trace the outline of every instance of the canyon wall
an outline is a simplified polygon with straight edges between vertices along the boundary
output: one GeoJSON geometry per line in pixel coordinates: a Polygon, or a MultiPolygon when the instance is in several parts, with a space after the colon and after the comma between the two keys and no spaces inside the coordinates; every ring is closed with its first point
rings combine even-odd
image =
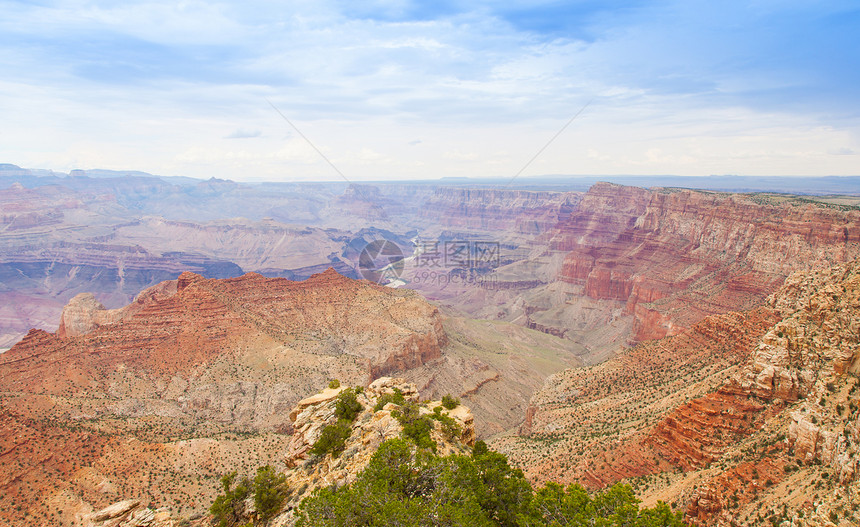
{"type": "Polygon", "coordinates": [[[612,308],[621,307],[632,319],[631,340],[635,342],[674,334],[711,314],[748,309],[759,304],[782,283],[786,276],[797,269],[822,268],[860,256],[860,211],[846,207],[832,207],[799,199],[785,199],[771,195],[734,195],[673,189],[642,189],[601,183],[593,186],[574,211],[556,226],[549,242],[549,252],[562,252],[565,256],[556,279],[571,286],[570,293],[603,302],[612,308]]]}
{"type": "Polygon", "coordinates": [[[860,519],[850,515],[857,505],[852,496],[860,487],[860,397],[860,350],[857,321],[860,309],[860,260],[815,271],[793,272],[762,306],[750,311],[709,316],[676,335],[636,346],[598,366],[554,374],[533,398],[519,437],[498,438],[497,444],[537,482],[558,478],[598,488],[625,479],[649,502],[660,499],[686,510],[688,519],[699,525],[759,525],[764,521],[795,521],[806,516],[805,525],[842,525],[833,518],[860,519]]]}
{"type": "Polygon", "coordinates": [[[536,236],[545,232],[553,227],[561,220],[567,217],[576,206],[581,196],[581,193],[569,192],[537,191],[475,188],[439,187],[426,200],[421,208],[420,219],[431,226],[438,226],[445,230],[481,231],[507,237],[515,234],[536,236]]]}

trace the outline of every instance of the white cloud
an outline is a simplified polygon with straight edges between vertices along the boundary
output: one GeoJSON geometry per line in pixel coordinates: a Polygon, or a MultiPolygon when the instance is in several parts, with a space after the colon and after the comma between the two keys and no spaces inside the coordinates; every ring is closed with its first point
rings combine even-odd
{"type": "MultiPolygon", "coordinates": [[[[0,63],[0,118],[16,125],[15,133],[3,132],[0,161],[61,170],[80,167],[135,168],[157,173],[243,178],[266,173],[276,177],[338,177],[267,103],[269,99],[352,178],[509,175],[517,170],[591,98],[595,102],[536,161],[526,173],[676,173],[694,175],[714,173],[856,173],[852,156],[860,150],[860,116],[827,105],[858,106],[816,52],[808,33],[834,12],[845,17],[844,10],[797,1],[787,11],[775,2],[754,4],[665,1],[628,10],[582,14],[585,38],[560,31],[518,27],[501,9],[534,10],[535,4],[464,3],[449,10],[411,15],[420,5],[401,1],[357,5],[332,2],[101,2],[59,1],[35,5],[0,1],[6,17],[0,18],[0,63]],[[798,49],[791,48],[790,31],[799,31],[807,38],[798,49]],[[833,80],[833,93],[825,97],[804,88],[812,82],[825,91],[833,80]],[[790,25],[807,19],[812,29],[790,25]],[[776,20],[790,20],[781,33],[776,20]],[[758,23],[769,31],[753,31],[758,23]]],[[[573,2],[569,9],[592,9],[593,4],[573,2]]]]}

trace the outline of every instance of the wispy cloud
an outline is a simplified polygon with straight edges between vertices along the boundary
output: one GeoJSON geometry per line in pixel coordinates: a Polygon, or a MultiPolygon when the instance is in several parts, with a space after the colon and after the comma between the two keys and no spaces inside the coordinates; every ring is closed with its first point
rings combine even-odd
{"type": "Polygon", "coordinates": [[[241,139],[256,138],[261,136],[262,132],[259,130],[254,130],[238,129],[233,132],[224,138],[231,139],[241,139]]]}
{"type": "Polygon", "coordinates": [[[276,104],[353,178],[454,175],[508,175],[519,167],[502,167],[506,159],[520,164],[589,99],[595,103],[528,170],[532,172],[777,173],[796,160],[792,173],[856,173],[844,151],[860,151],[860,73],[859,8],[852,1],[780,1],[629,0],[609,3],[590,0],[497,2],[488,0],[430,3],[404,0],[291,2],[129,2],[50,0],[36,4],[0,0],[0,67],[0,114],[6,123],[21,123],[0,145],[0,161],[64,170],[75,166],[135,167],[153,172],[240,178],[244,173],[303,178],[325,177],[326,167],[306,163],[302,156],[272,156],[291,144],[283,122],[265,101],[276,104]],[[188,152],[216,152],[225,164],[213,166],[188,152]],[[405,137],[421,137],[421,148],[403,149],[405,137]],[[223,139],[256,138],[231,144],[242,148],[223,150],[223,139]]]}

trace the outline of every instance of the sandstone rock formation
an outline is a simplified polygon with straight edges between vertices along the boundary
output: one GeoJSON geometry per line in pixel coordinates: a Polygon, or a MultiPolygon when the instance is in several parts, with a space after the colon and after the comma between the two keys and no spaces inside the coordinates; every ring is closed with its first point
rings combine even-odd
{"type": "Polygon", "coordinates": [[[599,487],[625,478],[644,494],[646,503],[658,498],[686,509],[689,520],[701,525],[759,525],[765,521],[795,525],[848,525],[859,520],[853,496],[860,487],[858,370],[860,359],[856,329],[860,308],[860,260],[841,266],[792,274],[762,308],[744,313],[710,316],[676,336],[638,346],[597,367],[555,374],[535,396],[520,437],[499,438],[495,444],[538,481],[550,480],[551,466],[559,466],[565,479],[599,487]]]}
{"type": "MultiPolygon", "coordinates": [[[[402,425],[392,414],[398,407],[393,403],[389,403],[379,410],[373,408],[384,394],[393,395],[397,390],[408,402],[419,403],[419,395],[414,385],[399,379],[384,377],[376,380],[358,394],[357,399],[362,408],[353,423],[349,438],[345,442],[343,453],[336,457],[329,453],[321,459],[308,453],[320,436],[324,427],[335,422],[335,403],[338,396],[345,388],[327,389],[321,393],[300,401],[290,414],[295,430],[285,460],[288,467],[293,467],[286,472],[288,485],[292,492],[284,514],[273,521],[274,525],[288,525],[292,516],[288,510],[299,504],[302,499],[317,489],[333,485],[341,486],[353,482],[368,463],[376,449],[386,440],[402,436],[402,425]]],[[[452,418],[458,427],[458,435],[454,437],[447,436],[438,421],[432,421],[434,428],[429,432],[439,455],[461,454],[469,452],[469,447],[474,445],[476,435],[473,417],[467,407],[460,405],[451,410],[443,409],[442,413],[452,418]]],[[[440,401],[420,404],[420,415],[432,415],[435,408],[442,406],[440,401]]]]}
{"type": "Polygon", "coordinates": [[[605,301],[633,317],[632,340],[639,341],[674,334],[710,314],[751,308],[780,286],[784,278],[801,266],[808,267],[825,266],[848,261],[860,255],[860,212],[836,210],[808,203],[771,203],[764,197],[665,189],[648,190],[607,184],[595,184],[572,214],[558,225],[550,244],[551,250],[567,252],[558,278],[587,298],[605,301]]]}
{"type": "Polygon", "coordinates": [[[83,527],[178,527],[181,520],[173,516],[168,508],[150,509],[142,506],[140,500],[131,499],[117,502],[101,510],[83,518],[83,527]]]}
{"type": "Polygon", "coordinates": [[[79,297],[65,310],[61,331],[54,335],[36,329],[0,358],[0,385],[6,391],[73,396],[101,393],[108,397],[97,411],[137,417],[149,414],[187,415],[245,426],[277,427],[287,424],[278,411],[289,407],[310,389],[311,383],[321,384],[331,377],[363,382],[391,371],[407,369],[440,357],[447,339],[435,309],[412,292],[395,290],[348,279],[330,270],[300,283],[250,274],[231,280],[206,279],[191,273],[183,273],[178,280],[144,292],[135,303],[121,310],[103,310],[88,296],[79,297]]]}

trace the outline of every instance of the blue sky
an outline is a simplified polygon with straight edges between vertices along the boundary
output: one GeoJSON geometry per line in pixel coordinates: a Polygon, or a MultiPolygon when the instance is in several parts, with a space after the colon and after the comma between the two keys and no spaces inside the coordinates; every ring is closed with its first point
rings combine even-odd
{"type": "Polygon", "coordinates": [[[860,5],[853,1],[753,0],[747,2],[683,0],[649,1],[400,1],[98,2],[66,1],[0,2],[0,162],[65,171],[75,168],[137,169],[159,174],[255,180],[331,180],[340,178],[268,103],[274,104],[351,180],[513,175],[586,104],[585,110],[522,174],[860,175],[860,5]]]}

